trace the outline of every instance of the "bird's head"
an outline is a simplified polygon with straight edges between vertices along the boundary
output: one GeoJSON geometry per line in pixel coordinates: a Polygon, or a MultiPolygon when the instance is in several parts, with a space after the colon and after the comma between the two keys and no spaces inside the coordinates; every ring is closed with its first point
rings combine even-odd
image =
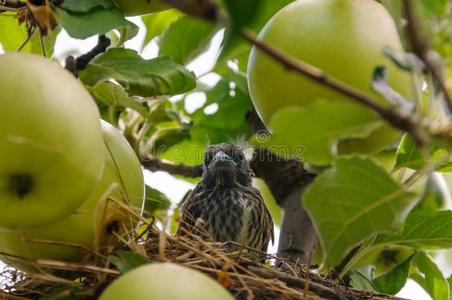
{"type": "Polygon", "coordinates": [[[243,186],[250,186],[253,173],[248,162],[245,157],[242,151],[239,147],[232,144],[216,144],[208,147],[205,152],[205,157],[203,169],[203,181],[207,186],[212,187],[217,185],[228,186],[242,185],[243,186]]]}

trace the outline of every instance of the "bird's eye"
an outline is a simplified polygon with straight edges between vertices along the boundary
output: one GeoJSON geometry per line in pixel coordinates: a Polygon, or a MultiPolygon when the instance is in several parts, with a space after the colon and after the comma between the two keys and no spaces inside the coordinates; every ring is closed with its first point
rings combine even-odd
{"type": "Polygon", "coordinates": [[[206,155],[204,161],[204,162],[206,165],[209,164],[212,159],[212,156],[210,155],[206,155]]]}
{"type": "Polygon", "coordinates": [[[241,153],[239,154],[234,155],[233,159],[237,164],[241,164],[241,163],[244,158],[244,157],[241,153]]]}

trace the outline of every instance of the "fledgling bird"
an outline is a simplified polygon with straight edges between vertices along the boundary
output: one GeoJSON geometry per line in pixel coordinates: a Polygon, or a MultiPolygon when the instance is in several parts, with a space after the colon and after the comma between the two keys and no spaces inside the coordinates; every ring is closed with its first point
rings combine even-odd
{"type": "Polygon", "coordinates": [[[181,215],[177,235],[183,235],[186,231],[190,232],[197,226],[201,226],[209,235],[213,241],[222,242],[233,241],[261,251],[266,252],[270,238],[273,242],[273,221],[259,191],[251,185],[253,173],[247,160],[239,147],[231,144],[218,144],[206,148],[202,179],[181,206],[181,215]]]}

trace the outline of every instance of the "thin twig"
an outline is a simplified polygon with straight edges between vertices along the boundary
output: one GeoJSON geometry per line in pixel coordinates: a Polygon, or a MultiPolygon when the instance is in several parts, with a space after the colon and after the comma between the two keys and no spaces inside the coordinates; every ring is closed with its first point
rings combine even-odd
{"type": "Polygon", "coordinates": [[[193,178],[200,177],[202,174],[202,168],[200,165],[190,166],[182,164],[175,164],[163,161],[158,158],[152,157],[144,158],[142,162],[143,167],[151,171],[164,171],[169,173],[175,175],[193,178]]]}
{"type": "Polygon", "coordinates": [[[94,48],[88,52],[76,58],[72,56],[68,56],[66,59],[66,64],[65,68],[75,75],[77,77],[79,71],[83,70],[88,65],[91,60],[101,53],[105,52],[108,47],[111,43],[110,39],[105,36],[106,35],[101,34],[98,38],[98,42],[94,48]]]}
{"type": "Polygon", "coordinates": [[[162,0],[172,6],[185,13],[192,16],[199,18],[204,19],[211,22],[215,22],[219,19],[220,15],[220,10],[213,0],[162,0]]]}
{"type": "Polygon", "coordinates": [[[39,265],[47,267],[51,267],[57,269],[65,270],[84,271],[98,272],[115,275],[119,275],[121,273],[120,272],[112,269],[99,267],[95,265],[83,264],[66,262],[54,260],[46,259],[39,259],[35,262],[39,265]]]}
{"type": "Polygon", "coordinates": [[[16,0],[0,0],[0,12],[7,11],[17,11],[26,6],[27,5],[23,2],[16,0]]]}
{"type": "Polygon", "coordinates": [[[242,34],[244,38],[256,47],[279,62],[287,68],[301,74],[330,88],[342,94],[347,96],[361,104],[371,109],[377,113],[394,127],[400,129],[409,133],[418,145],[423,146],[427,144],[428,137],[424,131],[420,129],[412,117],[395,111],[380,104],[361,91],[333,77],[329,76],[320,69],[305,62],[299,60],[287,54],[278,48],[258,39],[254,33],[248,30],[243,30],[242,34]]]}
{"type": "Polygon", "coordinates": [[[452,112],[452,97],[449,93],[442,74],[442,67],[440,62],[435,58],[436,56],[431,49],[427,38],[423,32],[422,27],[416,16],[414,1],[410,0],[403,0],[403,3],[407,24],[406,28],[407,34],[414,52],[423,62],[437,84],[444,96],[445,101],[450,112],[452,112]]]}
{"type": "Polygon", "coordinates": [[[19,47],[17,50],[17,52],[20,52],[27,44],[31,39],[35,31],[36,27],[33,27],[25,40],[19,47]]]}

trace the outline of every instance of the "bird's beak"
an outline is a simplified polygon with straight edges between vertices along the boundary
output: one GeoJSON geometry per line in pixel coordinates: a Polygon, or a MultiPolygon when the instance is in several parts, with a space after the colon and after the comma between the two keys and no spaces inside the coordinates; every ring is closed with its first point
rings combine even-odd
{"type": "Polygon", "coordinates": [[[236,165],[236,164],[232,158],[228,155],[222,151],[220,151],[216,153],[212,160],[212,163],[210,164],[225,164],[223,165],[231,164],[236,165]]]}

